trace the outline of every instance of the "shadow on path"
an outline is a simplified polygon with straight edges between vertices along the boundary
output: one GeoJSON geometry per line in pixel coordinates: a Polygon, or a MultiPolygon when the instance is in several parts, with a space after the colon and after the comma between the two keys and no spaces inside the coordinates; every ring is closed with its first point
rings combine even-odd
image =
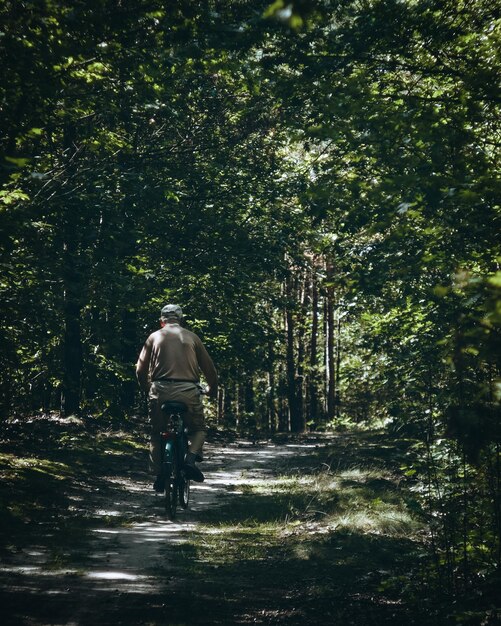
{"type": "MultiPolygon", "coordinates": [[[[355,529],[328,527],[318,524],[320,512],[308,513],[311,493],[286,488],[270,493],[265,488],[275,484],[278,476],[295,476],[299,467],[310,468],[330,462],[326,446],[338,451],[338,462],[346,452],[340,439],[323,437],[277,446],[270,442],[255,445],[241,440],[227,445],[208,444],[205,466],[206,483],[193,486],[189,511],[180,510],[176,522],[165,520],[162,497],[152,493],[150,479],[142,470],[143,452],[136,448],[118,448],[110,440],[99,447],[99,461],[92,449],[74,452],[61,476],[47,475],[56,509],[40,511],[20,527],[10,524],[10,537],[4,549],[0,572],[2,614],[6,617],[3,624],[301,624],[333,623],[354,624],[386,624],[405,617],[405,623],[416,623],[398,598],[389,598],[380,588],[387,576],[405,575],[414,547],[410,539],[365,534],[355,529]],[[304,525],[311,525],[311,532],[304,534],[304,525]],[[74,473],[74,466],[82,467],[82,472],[74,473]],[[53,487],[60,480],[59,492],[53,487]]],[[[344,479],[344,489],[360,489],[363,485],[348,474],[344,479]]],[[[374,494],[388,492],[387,480],[368,485],[374,494]]],[[[64,463],[64,454],[59,454],[57,462],[64,463]]]]}

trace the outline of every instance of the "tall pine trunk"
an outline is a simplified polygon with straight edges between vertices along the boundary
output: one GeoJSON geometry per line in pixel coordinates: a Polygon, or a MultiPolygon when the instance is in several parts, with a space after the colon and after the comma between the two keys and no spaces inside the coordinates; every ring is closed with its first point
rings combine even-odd
{"type": "Polygon", "coordinates": [[[340,417],[340,406],[341,402],[340,393],[340,387],[341,365],[341,319],[339,316],[337,323],[337,340],[336,357],[335,394],[336,417],[340,417]]]}
{"type": "Polygon", "coordinates": [[[81,325],[80,278],[77,265],[77,244],[71,233],[67,232],[64,253],[64,332],[63,355],[63,379],[61,399],[61,409],[64,416],[78,413],[80,406],[80,395],[82,360],[81,325]]]}
{"type": "MultiPolygon", "coordinates": [[[[78,205],[70,199],[68,203],[63,209],[63,274],[64,296],[63,314],[64,318],[63,365],[63,375],[61,397],[61,412],[66,416],[78,413],[80,408],[80,396],[82,361],[81,316],[82,278],[79,266],[78,219],[78,205]]],[[[64,140],[65,155],[68,161],[67,170],[68,178],[75,169],[76,143],[76,132],[74,124],[70,123],[65,127],[64,140]]]]}
{"type": "Polygon", "coordinates": [[[312,278],[312,291],[311,302],[312,322],[310,348],[310,357],[309,362],[310,368],[308,380],[309,419],[316,423],[318,419],[318,382],[317,378],[318,366],[318,331],[319,327],[318,310],[318,285],[315,266],[313,267],[312,278]]]}
{"type": "Polygon", "coordinates": [[[301,305],[297,331],[297,342],[298,346],[297,353],[297,387],[296,391],[297,395],[298,413],[298,430],[303,431],[305,427],[305,387],[304,380],[305,376],[304,372],[305,368],[306,348],[306,318],[309,305],[310,295],[309,272],[305,272],[303,284],[303,294],[299,292],[297,298],[301,305]]]}
{"type": "Polygon", "coordinates": [[[295,296],[292,279],[288,277],[286,284],[287,305],[286,312],[286,365],[287,387],[287,395],[289,407],[290,423],[290,428],[292,432],[299,432],[303,429],[302,418],[302,412],[299,400],[298,387],[298,381],[296,377],[295,346],[295,339],[296,327],[293,313],[293,309],[295,301],[295,296]]]}
{"type": "Polygon", "coordinates": [[[126,309],[122,314],[121,343],[121,355],[123,363],[127,366],[130,372],[130,377],[121,383],[121,409],[130,410],[134,405],[137,383],[133,374],[132,366],[136,357],[136,346],[137,342],[136,335],[137,317],[135,312],[126,309]]]}
{"type": "Polygon", "coordinates": [[[282,363],[279,367],[279,371],[278,375],[279,379],[277,393],[278,391],[278,428],[280,432],[285,432],[289,430],[289,415],[288,402],[286,405],[285,399],[287,396],[287,377],[286,368],[282,363]]]}
{"type": "Polygon", "coordinates": [[[243,386],[245,425],[246,430],[254,432],[257,428],[256,413],[253,378],[251,374],[245,374],[245,381],[243,386]]]}
{"type": "Polygon", "coordinates": [[[218,389],[217,402],[217,407],[216,422],[218,425],[224,423],[225,419],[225,388],[220,385],[218,389]]]}
{"type": "Polygon", "coordinates": [[[334,310],[334,291],[331,285],[333,274],[332,266],[328,262],[327,267],[327,280],[328,284],[326,296],[327,330],[327,335],[326,339],[327,343],[327,367],[328,371],[327,394],[327,410],[328,418],[331,419],[335,416],[336,398],[336,384],[335,361],[335,333],[334,310]]]}

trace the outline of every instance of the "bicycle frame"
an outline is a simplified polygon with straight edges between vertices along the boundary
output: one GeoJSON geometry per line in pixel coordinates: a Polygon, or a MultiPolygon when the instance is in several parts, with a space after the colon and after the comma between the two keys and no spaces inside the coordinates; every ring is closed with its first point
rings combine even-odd
{"type": "Polygon", "coordinates": [[[171,414],[171,423],[169,431],[161,432],[161,437],[165,443],[164,448],[164,462],[171,463],[173,462],[176,449],[180,446],[178,446],[179,441],[183,439],[185,434],[184,431],[184,426],[182,421],[182,417],[178,414],[171,414]]]}
{"type": "Polygon", "coordinates": [[[165,486],[165,506],[167,515],[171,520],[175,518],[178,497],[182,508],[187,508],[189,499],[190,483],[183,472],[184,460],[188,447],[188,439],[181,411],[173,409],[167,401],[161,408],[169,415],[168,429],[160,433],[162,440],[162,474],[165,486]]]}

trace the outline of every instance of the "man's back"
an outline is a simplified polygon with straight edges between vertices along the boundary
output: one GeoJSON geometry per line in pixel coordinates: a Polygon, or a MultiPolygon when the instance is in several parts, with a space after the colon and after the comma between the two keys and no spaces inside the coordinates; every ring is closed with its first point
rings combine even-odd
{"type": "Polygon", "coordinates": [[[138,376],[149,376],[150,381],[166,379],[173,379],[183,381],[198,381],[201,369],[211,387],[217,384],[217,375],[213,364],[202,342],[197,335],[175,323],[166,323],[163,328],[151,334],[146,341],[138,361],[138,376]]]}
{"type": "Polygon", "coordinates": [[[154,486],[157,491],[163,489],[160,470],[162,461],[160,432],[165,428],[166,414],[160,409],[164,401],[182,402],[187,409],[183,419],[189,435],[189,450],[184,461],[184,468],[189,478],[200,482],[205,478],[194,462],[202,459],[202,449],[205,439],[206,429],[201,392],[198,382],[202,371],[209,386],[209,395],[217,398],[218,380],[214,365],[203,344],[196,334],[181,327],[179,322],[183,319],[182,309],[178,305],[170,304],[162,308],[160,321],[162,328],[149,336],[144,345],[136,365],[136,373],[142,389],[148,392],[149,402],[149,411],[152,428],[150,442],[150,466],[157,475],[154,486]]]}

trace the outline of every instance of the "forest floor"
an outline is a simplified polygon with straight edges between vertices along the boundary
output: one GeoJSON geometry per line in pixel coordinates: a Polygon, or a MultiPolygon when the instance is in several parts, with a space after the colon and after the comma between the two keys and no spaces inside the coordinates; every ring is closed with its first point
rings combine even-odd
{"type": "Polygon", "coordinates": [[[0,558],[0,605],[3,624],[50,625],[113,624],[183,625],[200,624],[352,624],[363,625],[446,623],[445,612],[438,622],[436,601],[432,607],[417,597],[416,565],[426,539],[412,486],[400,469],[408,443],[376,432],[318,434],[253,441],[212,432],[206,447],[205,483],[193,486],[189,510],[179,510],[176,522],[166,520],[162,496],[154,494],[146,467],[146,438],[139,423],[129,423],[123,429],[97,427],[98,420],[63,420],[52,417],[10,422],[2,427],[0,449],[0,558]]]}

